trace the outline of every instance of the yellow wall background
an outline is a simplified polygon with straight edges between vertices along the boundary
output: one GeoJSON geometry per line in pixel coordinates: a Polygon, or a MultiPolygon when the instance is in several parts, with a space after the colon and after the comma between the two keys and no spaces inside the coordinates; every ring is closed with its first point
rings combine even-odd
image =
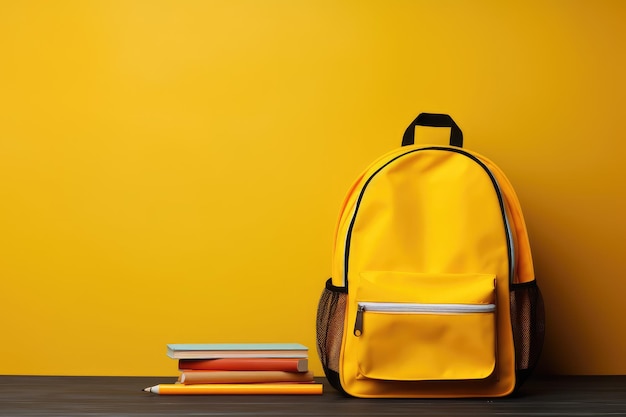
{"type": "Polygon", "coordinates": [[[0,1],[0,11],[0,374],[127,375],[177,375],[176,364],[164,354],[166,343],[203,342],[301,342],[311,347],[312,367],[322,374],[315,350],[315,315],[318,298],[330,270],[332,235],[341,200],[354,177],[375,158],[399,145],[405,126],[421,111],[452,114],[465,133],[465,145],[500,164],[518,191],[529,228],[537,275],[547,303],[547,336],[540,372],[567,374],[626,374],[626,316],[624,263],[626,196],[626,127],[626,1],[534,1],[196,0],[0,1]]]}

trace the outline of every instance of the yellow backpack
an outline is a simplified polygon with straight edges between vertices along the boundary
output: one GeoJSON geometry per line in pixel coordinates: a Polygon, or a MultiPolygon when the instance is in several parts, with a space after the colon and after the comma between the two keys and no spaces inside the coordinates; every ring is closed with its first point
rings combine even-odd
{"type": "Polygon", "coordinates": [[[464,149],[462,131],[448,114],[421,113],[406,129],[401,147],[377,159],[355,181],[344,200],[337,225],[333,256],[332,278],[327,281],[317,310],[317,348],[327,378],[336,389],[355,397],[492,397],[509,395],[518,387],[535,366],[543,344],[544,326],[543,300],[535,280],[529,243],[520,205],[511,184],[497,166],[481,155],[464,149]],[[449,127],[451,132],[450,146],[417,145],[413,143],[416,126],[449,127]]]}

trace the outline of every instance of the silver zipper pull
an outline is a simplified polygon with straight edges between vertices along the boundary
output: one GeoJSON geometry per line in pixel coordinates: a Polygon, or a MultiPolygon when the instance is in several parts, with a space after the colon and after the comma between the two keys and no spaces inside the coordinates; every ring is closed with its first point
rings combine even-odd
{"type": "Polygon", "coordinates": [[[355,321],[354,334],[356,337],[360,337],[362,333],[363,327],[363,312],[365,311],[365,307],[364,306],[359,304],[357,310],[356,320],[355,321]]]}

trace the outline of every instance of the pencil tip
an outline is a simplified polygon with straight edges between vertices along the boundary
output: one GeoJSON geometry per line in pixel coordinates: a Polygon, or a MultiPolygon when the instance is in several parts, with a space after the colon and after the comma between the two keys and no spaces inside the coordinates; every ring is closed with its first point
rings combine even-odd
{"type": "Polygon", "coordinates": [[[149,392],[150,390],[149,386],[148,388],[146,388],[142,389],[142,392],[149,392]]]}

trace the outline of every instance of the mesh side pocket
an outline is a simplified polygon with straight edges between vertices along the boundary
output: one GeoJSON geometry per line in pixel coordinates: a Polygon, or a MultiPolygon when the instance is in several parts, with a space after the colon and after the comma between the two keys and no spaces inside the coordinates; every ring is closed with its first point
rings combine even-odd
{"type": "Polygon", "coordinates": [[[318,305],[316,326],[317,336],[317,348],[320,359],[328,380],[334,388],[343,391],[339,382],[339,360],[342,342],[346,302],[346,294],[344,288],[333,287],[329,278],[323,291],[318,305]]]}
{"type": "Polygon", "coordinates": [[[511,313],[516,359],[517,386],[521,385],[530,374],[535,367],[539,358],[543,346],[545,330],[545,313],[543,299],[535,280],[530,282],[521,284],[514,284],[511,289],[511,313]]]}

